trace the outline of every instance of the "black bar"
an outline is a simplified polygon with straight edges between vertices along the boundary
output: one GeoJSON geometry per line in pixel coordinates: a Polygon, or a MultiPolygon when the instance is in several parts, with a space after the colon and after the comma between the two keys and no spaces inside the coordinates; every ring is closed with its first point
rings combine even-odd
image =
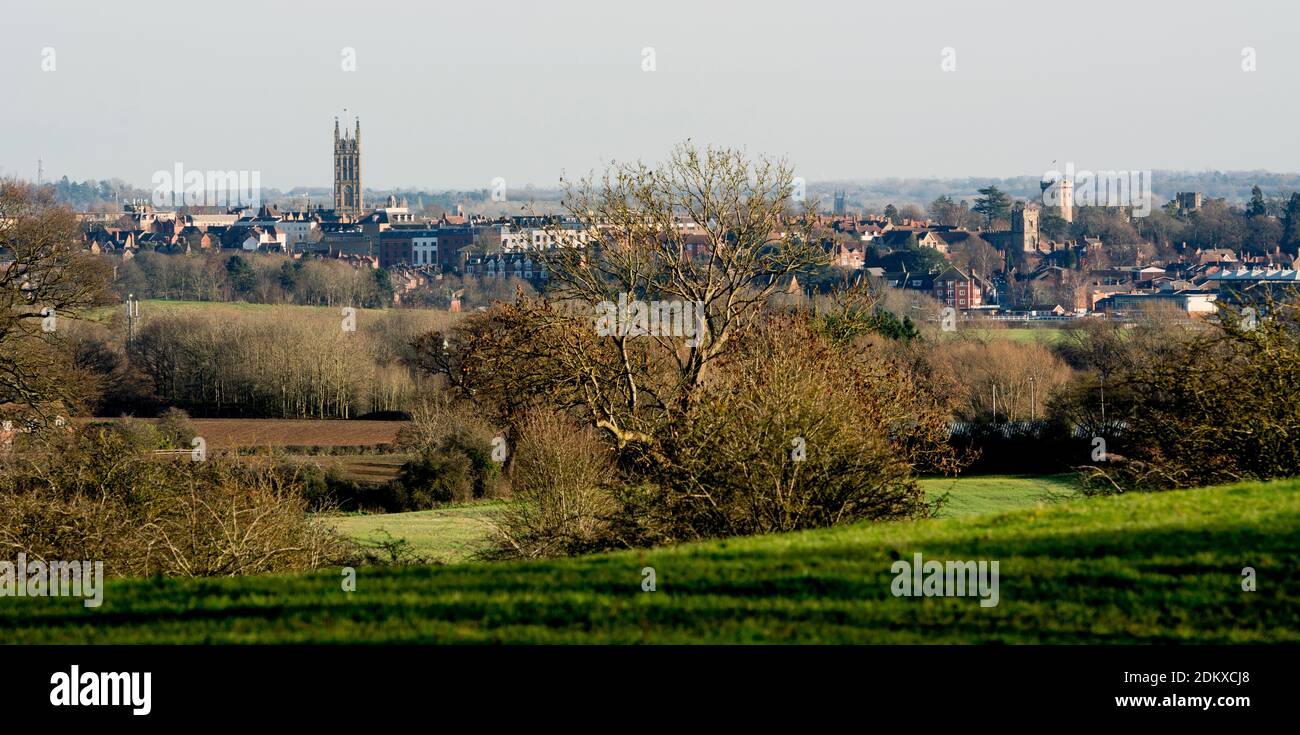
{"type": "Polygon", "coordinates": [[[573,724],[600,716],[612,731],[642,720],[771,724],[780,720],[807,725],[846,717],[866,728],[883,727],[893,718],[918,725],[942,723],[1057,727],[1083,721],[1218,721],[1240,723],[1287,713],[1295,697],[1295,647],[1028,647],[882,646],[854,647],[525,647],[231,646],[203,647],[104,646],[0,646],[0,691],[6,714],[50,725],[76,720],[247,726],[252,723],[427,723],[434,730],[478,726],[495,730],[505,722],[573,724]],[[53,706],[51,677],[76,665],[79,672],[151,672],[150,714],[133,716],[130,706],[53,706]],[[1116,696],[1248,697],[1234,706],[1116,706],[1116,696]],[[1173,681],[1172,672],[1183,672],[1187,681],[1173,681]],[[1216,681],[1198,681],[1208,671],[1216,681]],[[1152,685],[1139,675],[1155,675],[1152,685]]]}

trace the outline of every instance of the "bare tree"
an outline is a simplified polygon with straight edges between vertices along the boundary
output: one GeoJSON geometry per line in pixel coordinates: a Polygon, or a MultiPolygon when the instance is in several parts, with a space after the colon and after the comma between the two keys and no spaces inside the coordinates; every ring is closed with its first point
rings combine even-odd
{"type": "Polygon", "coordinates": [[[22,408],[24,420],[44,424],[77,399],[82,391],[60,339],[59,319],[74,318],[89,308],[104,301],[107,265],[103,260],[84,252],[80,229],[73,212],[54,203],[52,190],[12,180],[0,181],[0,405],[15,404],[22,408]]]}
{"type": "Polygon", "coordinates": [[[815,203],[804,203],[792,170],[786,163],[762,158],[751,161],[740,151],[716,148],[699,149],[688,142],[675,148],[665,163],[653,168],[642,163],[613,165],[603,176],[565,184],[564,208],[579,224],[578,231],[553,228],[550,234],[560,246],[544,253],[553,299],[590,310],[602,302],[638,299],[679,302],[699,306],[699,334],[685,341],[678,335],[612,334],[609,340],[617,354],[615,382],[590,381],[586,397],[596,425],[613,433],[620,445],[643,436],[626,420],[637,416],[646,397],[642,388],[647,379],[647,354],[633,343],[654,340],[671,378],[668,390],[677,407],[660,395],[658,408],[677,409],[705,378],[708,369],[738,333],[756,317],[773,294],[788,286],[790,276],[829,259],[810,234],[815,203]]]}

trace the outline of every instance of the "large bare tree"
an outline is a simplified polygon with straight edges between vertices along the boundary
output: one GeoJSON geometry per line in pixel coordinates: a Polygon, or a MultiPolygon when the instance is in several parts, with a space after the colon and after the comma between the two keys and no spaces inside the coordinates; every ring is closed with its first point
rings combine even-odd
{"type": "Polygon", "coordinates": [[[609,432],[619,446],[650,441],[655,428],[684,407],[731,342],[757,319],[772,295],[789,286],[791,277],[829,259],[811,235],[814,208],[803,201],[802,186],[786,163],[763,158],[752,160],[739,150],[696,147],[688,142],[679,146],[658,166],[635,163],[613,164],[600,176],[564,183],[564,205],[570,223],[549,226],[546,239],[555,246],[536,254],[550,276],[544,300],[521,299],[446,336],[436,335],[423,348],[425,367],[445,375],[467,395],[491,398],[508,413],[539,393],[588,417],[592,425],[609,432]],[[650,334],[618,329],[597,331],[598,313],[602,305],[659,302],[659,314],[684,314],[692,321],[680,330],[651,330],[650,334]]]}

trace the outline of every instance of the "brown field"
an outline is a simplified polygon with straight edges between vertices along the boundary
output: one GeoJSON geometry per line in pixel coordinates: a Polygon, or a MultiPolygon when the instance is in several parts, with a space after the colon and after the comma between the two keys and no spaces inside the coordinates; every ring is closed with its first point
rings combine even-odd
{"type": "Polygon", "coordinates": [[[206,441],[209,448],[222,449],[261,447],[299,447],[316,446],[325,447],[372,446],[395,442],[398,431],[408,422],[400,421],[288,419],[245,419],[233,418],[211,419],[190,419],[198,435],[206,441]]]}
{"type": "Polygon", "coordinates": [[[313,464],[327,470],[335,469],[346,479],[368,484],[381,484],[397,478],[401,465],[410,459],[410,455],[400,454],[389,454],[375,455],[289,455],[288,459],[305,464],[313,464]]]}
{"type": "Polygon", "coordinates": [[[281,419],[192,419],[196,432],[205,439],[210,448],[274,447],[290,446],[362,446],[392,443],[405,422],[396,421],[281,419]]]}

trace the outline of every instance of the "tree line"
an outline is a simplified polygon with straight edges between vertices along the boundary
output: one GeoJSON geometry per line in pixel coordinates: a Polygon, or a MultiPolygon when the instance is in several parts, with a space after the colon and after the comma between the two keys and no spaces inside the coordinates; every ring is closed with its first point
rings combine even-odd
{"type": "Polygon", "coordinates": [[[387,271],[380,269],[357,268],[345,262],[320,258],[295,259],[285,255],[253,253],[234,254],[221,252],[174,255],[145,251],[117,265],[114,285],[122,294],[130,293],[140,298],[211,301],[245,301],[256,303],[382,308],[392,303],[393,287],[387,271]]]}

